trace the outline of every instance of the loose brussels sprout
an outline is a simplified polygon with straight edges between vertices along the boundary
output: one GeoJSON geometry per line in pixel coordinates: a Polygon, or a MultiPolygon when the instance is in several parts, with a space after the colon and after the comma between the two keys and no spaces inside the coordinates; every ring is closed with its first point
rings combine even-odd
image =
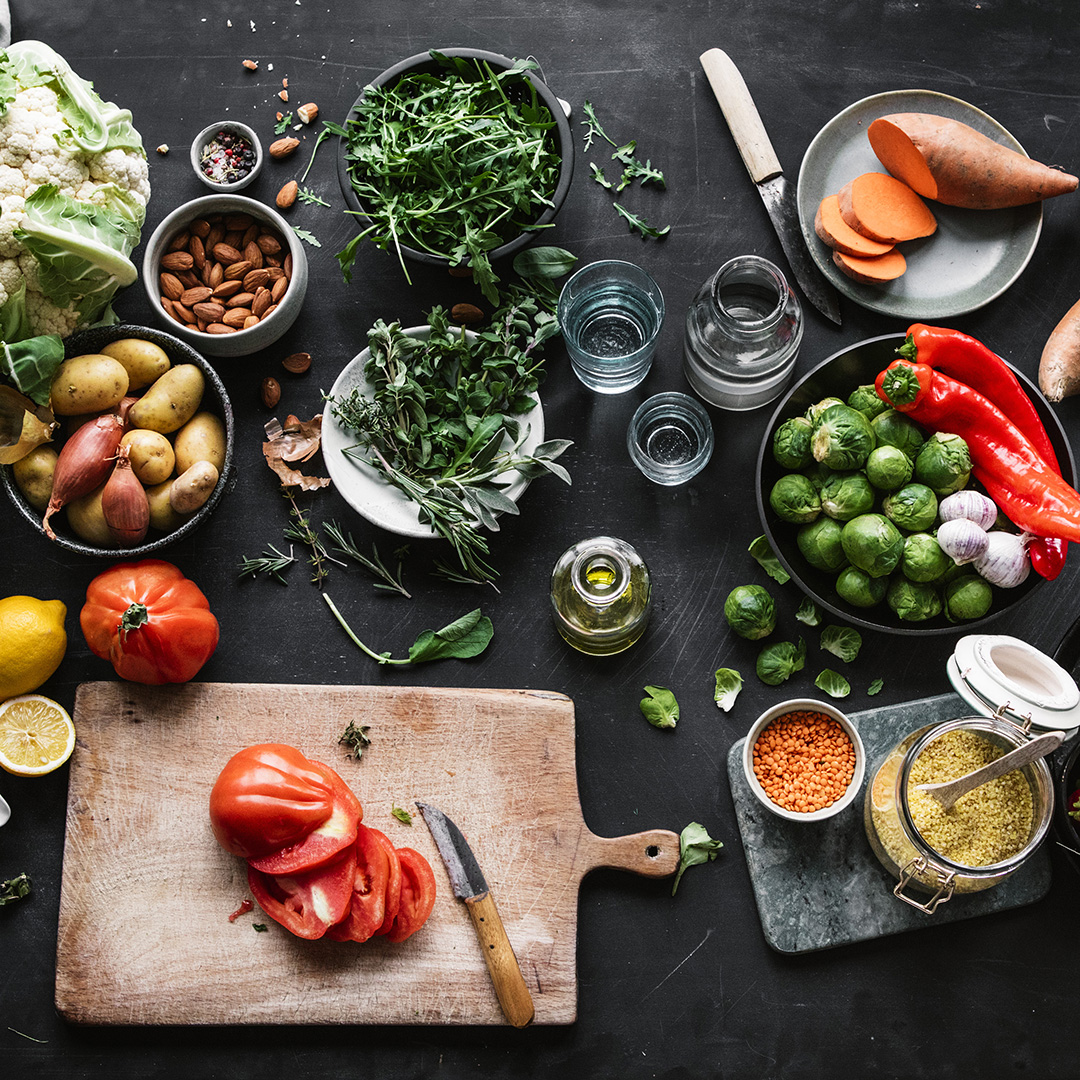
{"type": "Polygon", "coordinates": [[[873,384],[865,384],[856,388],[848,398],[847,404],[865,415],[871,421],[889,408],[888,404],[880,398],[873,384]]]}
{"type": "Polygon", "coordinates": [[[797,546],[805,559],[811,566],[828,573],[835,573],[848,563],[841,541],[842,525],[831,517],[822,516],[812,523],[800,527],[796,537],[797,546]]]}
{"type": "Polygon", "coordinates": [[[872,420],[872,425],[877,445],[889,445],[900,448],[913,462],[925,440],[922,429],[909,417],[892,409],[888,409],[872,420]]]}
{"type": "Polygon", "coordinates": [[[901,620],[915,622],[924,621],[935,617],[942,612],[942,601],[938,592],[932,585],[913,582],[902,576],[896,576],[890,581],[886,596],[887,604],[901,620]]]}
{"type": "Polygon", "coordinates": [[[725,618],[732,630],[742,637],[752,640],[756,640],[767,636],[776,626],[776,608],[772,597],[764,587],[755,584],[738,586],[729,593],[724,605],[725,618]]]}
{"type": "Polygon", "coordinates": [[[888,578],[873,578],[862,570],[853,566],[848,566],[841,571],[835,585],[837,594],[848,603],[854,606],[864,608],[876,606],[884,599],[888,586],[888,578]]]}
{"type": "Polygon", "coordinates": [[[826,397],[808,408],[805,413],[805,417],[815,428],[819,422],[824,411],[834,405],[843,404],[843,401],[837,397],[826,397]]]}
{"type": "Polygon", "coordinates": [[[847,521],[872,509],[876,498],[874,489],[867,477],[860,472],[835,473],[822,484],[819,492],[822,510],[826,515],[839,521],[847,521]]]}
{"type": "Polygon", "coordinates": [[[935,537],[925,532],[913,533],[905,538],[900,567],[905,577],[916,583],[926,583],[937,582],[954,564],[952,559],[943,551],[935,537]]]}
{"type": "Polygon", "coordinates": [[[844,404],[829,406],[821,415],[820,421],[814,428],[811,444],[814,458],[834,469],[853,469],[862,466],[875,445],[875,439],[870,423],[862,413],[844,404]]]}
{"type": "Polygon", "coordinates": [[[965,487],[970,477],[972,463],[968,446],[964,439],[957,435],[939,432],[934,434],[925,442],[916,459],[914,473],[915,479],[929,487],[940,497],[944,497],[965,487]]]}
{"type": "Polygon", "coordinates": [[[913,464],[904,452],[894,445],[877,446],[868,457],[865,469],[867,477],[874,487],[883,491],[893,491],[908,483],[913,476],[913,464]]]}
{"type": "Polygon", "coordinates": [[[874,578],[885,577],[895,569],[901,559],[904,545],[902,536],[894,524],[881,514],[869,513],[858,516],[843,526],[841,539],[844,552],[851,563],[874,578]]]}
{"type": "Polygon", "coordinates": [[[756,672],[760,680],[769,686],[776,686],[784,682],[793,674],[803,669],[805,663],[806,647],[804,640],[800,637],[798,643],[780,642],[764,647],[756,660],[756,672]]]}
{"type": "Polygon", "coordinates": [[[796,417],[786,421],[777,428],[774,434],[772,446],[774,458],[781,467],[792,470],[806,468],[813,460],[810,443],[813,425],[803,417],[796,417]]]}
{"type": "Polygon", "coordinates": [[[900,528],[908,532],[919,532],[928,530],[936,520],[938,507],[937,498],[933,491],[925,485],[917,483],[910,483],[885,497],[882,504],[882,509],[887,518],[900,528]]]}
{"type": "Polygon", "coordinates": [[[944,607],[946,618],[951,622],[956,622],[981,618],[988,612],[993,600],[992,588],[988,582],[977,574],[969,572],[957,577],[948,584],[944,591],[944,607]]]}
{"type": "Polygon", "coordinates": [[[812,462],[810,466],[803,470],[803,474],[812,482],[816,490],[820,492],[825,483],[829,481],[835,474],[835,471],[822,463],[812,462]]]}
{"type": "Polygon", "coordinates": [[[800,474],[792,473],[781,477],[774,485],[770,493],[769,501],[772,509],[781,519],[796,524],[803,524],[815,520],[821,511],[820,499],[816,488],[808,478],[800,474]]]}

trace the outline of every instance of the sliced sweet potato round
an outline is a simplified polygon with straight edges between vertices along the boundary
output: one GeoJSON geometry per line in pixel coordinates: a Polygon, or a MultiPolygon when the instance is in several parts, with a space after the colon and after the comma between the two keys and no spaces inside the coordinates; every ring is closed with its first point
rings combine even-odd
{"type": "Polygon", "coordinates": [[[828,247],[846,254],[867,257],[882,255],[892,249],[892,244],[880,242],[857,232],[846,223],[841,215],[838,196],[834,194],[823,199],[816,214],[814,225],[816,234],[828,247]]]}
{"type": "Polygon", "coordinates": [[[893,244],[932,235],[937,226],[935,217],[919,196],[907,185],[886,173],[864,173],[851,181],[842,188],[838,197],[842,219],[855,231],[880,242],[893,244]]]}
{"type": "Polygon", "coordinates": [[[851,255],[835,250],[832,259],[839,269],[849,277],[859,282],[874,285],[880,285],[900,277],[906,270],[906,261],[904,255],[897,250],[893,249],[884,254],[867,257],[851,255]]]}

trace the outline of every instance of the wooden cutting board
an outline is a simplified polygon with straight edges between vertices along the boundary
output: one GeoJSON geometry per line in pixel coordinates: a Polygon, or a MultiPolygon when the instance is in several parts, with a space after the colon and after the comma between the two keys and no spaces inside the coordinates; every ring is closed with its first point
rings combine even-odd
{"type": "Polygon", "coordinates": [[[618,867],[656,878],[675,871],[679,837],[663,829],[608,840],[592,834],[583,820],[576,782],[574,707],[569,697],[542,691],[249,684],[191,684],[153,688],[126,683],[88,683],[78,688],[74,717],[78,735],[70,773],[57,957],[56,1006],[69,1021],[90,1024],[376,1023],[415,1024],[502,1024],[503,1019],[466,907],[454,898],[442,863],[420,815],[407,827],[390,814],[420,798],[445,811],[465,832],[484,871],[535,1002],[537,1024],[566,1024],[576,1020],[576,941],[578,886],[594,867],[618,867]],[[364,803],[364,821],[384,831],[399,846],[415,847],[430,860],[439,886],[435,908],[425,928],[404,943],[307,941],[293,937],[259,910],[228,921],[248,893],[245,863],[217,846],[208,821],[208,796],[221,766],[242,746],[269,741],[286,742],[335,767],[364,803]],[[370,726],[371,743],[358,763],[337,742],[349,722],[370,726]]]}

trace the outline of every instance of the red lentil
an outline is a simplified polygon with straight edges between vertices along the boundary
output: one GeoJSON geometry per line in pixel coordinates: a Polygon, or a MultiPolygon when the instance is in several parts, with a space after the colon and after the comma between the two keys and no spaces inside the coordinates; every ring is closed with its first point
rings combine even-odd
{"type": "Polygon", "coordinates": [[[774,719],[760,733],[753,747],[753,767],[755,775],[770,800],[783,808],[796,813],[808,813],[828,807],[844,795],[854,775],[855,753],[852,741],[838,721],[820,712],[798,709],[774,719]]]}

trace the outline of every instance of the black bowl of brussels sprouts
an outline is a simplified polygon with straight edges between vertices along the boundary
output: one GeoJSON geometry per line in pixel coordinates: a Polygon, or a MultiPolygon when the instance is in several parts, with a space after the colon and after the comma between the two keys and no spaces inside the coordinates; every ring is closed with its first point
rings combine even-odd
{"type": "MultiPolygon", "coordinates": [[[[778,558],[798,586],[819,605],[855,626],[892,633],[918,635],[970,632],[1018,604],[1046,580],[1032,571],[1015,587],[992,586],[974,571],[974,563],[958,566],[937,541],[940,503],[952,492],[976,490],[965,445],[947,433],[930,433],[879,401],[871,388],[878,374],[896,359],[904,334],[888,334],[844,348],[813,369],[788,391],[774,412],[761,445],[757,466],[757,501],[764,532],[778,558]]],[[[1075,461],[1060,422],[1036,387],[1013,369],[1046,427],[1065,479],[1075,484],[1075,461]]]]}

